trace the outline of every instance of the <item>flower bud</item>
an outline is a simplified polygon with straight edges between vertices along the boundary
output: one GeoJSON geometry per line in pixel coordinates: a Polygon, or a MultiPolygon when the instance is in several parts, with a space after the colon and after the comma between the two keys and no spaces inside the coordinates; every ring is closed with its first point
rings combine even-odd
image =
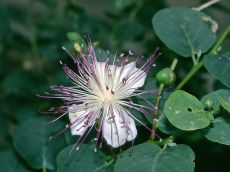
{"type": "Polygon", "coordinates": [[[163,84],[167,85],[171,85],[175,82],[176,78],[176,76],[174,72],[169,68],[165,68],[161,70],[157,73],[156,77],[157,81],[163,84]]]}
{"type": "Polygon", "coordinates": [[[74,49],[78,52],[81,52],[81,45],[80,47],[79,43],[75,43],[74,45],[74,49]]]}
{"type": "Polygon", "coordinates": [[[205,107],[209,109],[211,109],[213,106],[213,101],[210,99],[208,99],[205,103],[205,107]]]}

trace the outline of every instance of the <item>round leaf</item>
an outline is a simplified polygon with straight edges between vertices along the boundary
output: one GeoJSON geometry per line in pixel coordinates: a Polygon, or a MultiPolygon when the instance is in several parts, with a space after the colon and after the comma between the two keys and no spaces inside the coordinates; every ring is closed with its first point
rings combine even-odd
{"type": "Polygon", "coordinates": [[[0,171],[3,172],[29,172],[29,170],[27,170],[23,164],[18,160],[15,154],[11,151],[5,151],[0,153],[0,171]]]}
{"type": "Polygon", "coordinates": [[[21,124],[15,131],[13,135],[13,142],[16,149],[19,153],[33,169],[40,169],[44,166],[48,169],[52,170],[55,169],[56,164],[55,163],[55,159],[57,154],[65,145],[65,141],[64,136],[60,136],[51,140],[49,138],[64,128],[65,128],[65,126],[62,122],[58,121],[51,126],[45,126],[44,123],[45,123],[53,119],[54,118],[39,117],[37,118],[33,118],[21,124]]]}
{"type": "Polygon", "coordinates": [[[207,139],[221,144],[230,145],[230,118],[219,117],[212,121],[212,125],[206,130],[204,131],[206,132],[205,136],[207,139]]]}
{"type": "Polygon", "coordinates": [[[219,101],[222,107],[230,113],[230,98],[229,96],[228,100],[225,101],[221,96],[219,99],[219,101]]]}
{"type": "Polygon", "coordinates": [[[208,126],[213,118],[210,112],[206,111],[204,111],[204,108],[197,98],[183,91],[179,90],[170,95],[168,99],[165,104],[164,111],[164,112],[166,116],[170,122],[172,124],[176,127],[182,130],[194,130],[204,128],[208,126]]]}
{"type": "Polygon", "coordinates": [[[229,78],[230,70],[230,52],[227,52],[221,55],[208,55],[204,57],[204,65],[205,67],[212,76],[224,84],[228,87],[230,88],[230,76],[229,78]]]}
{"type": "Polygon", "coordinates": [[[189,8],[171,7],[173,8],[167,8],[159,11],[153,16],[152,22],[155,32],[160,39],[167,47],[180,55],[185,57],[189,57],[195,54],[205,53],[214,43],[216,37],[214,33],[212,33],[210,28],[207,23],[204,22],[203,17],[206,16],[204,13],[195,11],[189,8]]]}
{"type": "Polygon", "coordinates": [[[25,121],[30,119],[33,118],[38,115],[38,113],[36,109],[29,106],[24,106],[26,107],[21,107],[17,109],[16,114],[16,120],[20,123],[25,122],[25,121]]]}
{"type": "Polygon", "coordinates": [[[116,171],[114,172],[131,172],[129,171],[136,172],[145,172],[143,171],[150,172],[193,172],[194,170],[194,162],[195,157],[193,152],[188,146],[184,145],[179,145],[162,149],[158,146],[154,144],[150,143],[145,143],[136,146],[127,150],[123,152],[116,162],[114,170],[116,171]]]}
{"type": "Polygon", "coordinates": [[[114,166],[110,163],[106,162],[106,156],[99,149],[96,153],[94,149],[95,147],[96,146],[82,144],[77,151],[75,151],[70,154],[72,147],[73,149],[73,144],[64,149],[58,154],[57,159],[57,172],[76,172],[76,170],[79,172],[83,172],[87,171],[94,172],[107,172],[112,171],[113,167],[114,166]]]}
{"type": "Polygon", "coordinates": [[[228,102],[230,99],[230,90],[220,89],[218,90],[213,92],[203,97],[202,96],[201,102],[205,107],[207,103],[208,102],[212,102],[211,112],[215,112],[220,110],[220,106],[221,104],[220,99],[222,99],[228,102]]]}
{"type": "Polygon", "coordinates": [[[182,131],[172,125],[168,120],[165,115],[161,115],[157,124],[157,128],[158,128],[163,132],[169,135],[176,135],[176,134],[181,132],[182,131]]]}

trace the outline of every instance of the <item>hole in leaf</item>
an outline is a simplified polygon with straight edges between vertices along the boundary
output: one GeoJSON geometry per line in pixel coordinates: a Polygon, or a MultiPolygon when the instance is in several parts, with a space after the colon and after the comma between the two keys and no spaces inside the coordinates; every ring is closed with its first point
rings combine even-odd
{"type": "Polygon", "coordinates": [[[188,107],[190,108],[187,108],[188,113],[189,112],[192,112],[192,108],[188,107]]]}

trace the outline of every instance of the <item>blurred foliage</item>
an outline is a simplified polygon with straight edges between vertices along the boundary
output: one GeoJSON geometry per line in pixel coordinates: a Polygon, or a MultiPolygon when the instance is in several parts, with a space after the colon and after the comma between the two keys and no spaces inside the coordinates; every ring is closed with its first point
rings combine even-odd
{"type": "MultiPolygon", "coordinates": [[[[170,65],[174,57],[179,57],[180,61],[175,71],[177,78],[176,85],[193,65],[188,58],[182,58],[174,52],[170,51],[181,47],[169,47],[175,44],[174,40],[163,40],[164,44],[155,35],[152,24],[152,17],[159,10],[170,6],[175,1],[157,0],[114,0],[110,1],[100,0],[90,0],[84,1],[64,0],[1,0],[0,5],[0,119],[0,172],[44,171],[45,170],[56,171],[55,156],[59,152],[57,162],[65,161],[66,152],[71,146],[62,150],[63,145],[71,145],[73,141],[72,136],[65,133],[61,141],[55,140],[58,144],[51,149],[48,140],[49,133],[44,133],[45,126],[41,125],[37,126],[27,121],[39,120],[43,115],[39,112],[46,110],[50,107],[61,102],[57,101],[50,102],[42,100],[35,95],[46,92],[51,84],[70,85],[58,61],[63,61],[71,66],[71,60],[60,47],[64,46],[71,49],[74,41],[78,41],[80,35],[89,35],[97,45],[97,53],[106,55],[103,50],[99,51],[99,47],[118,54],[126,53],[130,50],[136,54],[143,52],[146,56],[152,54],[155,48],[159,46],[162,54],[158,59],[150,74],[151,79],[162,68],[170,65]],[[31,131],[36,138],[30,138],[23,132],[31,131]],[[25,151],[34,146],[33,155],[25,151]],[[41,157],[48,152],[47,162],[41,162],[47,158],[41,157]],[[75,40],[71,40],[71,32],[75,33],[75,40]],[[50,150],[40,150],[43,143],[45,148],[50,150]],[[37,143],[36,139],[40,140],[41,144],[37,143]],[[34,161],[37,156],[38,161],[34,161]]],[[[182,142],[191,146],[196,155],[196,163],[195,171],[199,172],[208,171],[229,171],[228,162],[230,155],[229,147],[220,144],[216,145],[205,142],[202,134],[208,131],[191,132],[187,135],[182,135],[176,142],[182,142]]],[[[98,165],[103,167],[97,171],[107,169],[107,171],[113,171],[113,162],[108,161],[113,157],[118,158],[118,163],[115,167],[115,171],[120,171],[121,166],[129,165],[129,163],[135,163],[135,156],[132,162],[126,162],[119,160],[127,158],[129,149],[125,151],[123,157],[116,157],[120,150],[112,150],[105,146],[104,155],[100,152],[96,155],[92,152],[90,144],[81,146],[88,154],[83,156],[83,161],[87,161],[89,155],[98,165]],[[95,156],[102,156],[104,160],[98,160],[95,156]],[[105,160],[108,164],[103,165],[105,160]]],[[[218,81],[214,82],[214,78],[203,68],[199,75],[195,76],[184,89],[199,98],[219,88],[226,88],[218,81]]],[[[215,16],[216,11],[221,13],[225,18],[229,19],[230,7],[220,3],[204,11],[211,16],[215,16]]],[[[215,77],[229,87],[229,83],[220,77],[228,74],[229,68],[219,77],[215,69],[216,65],[222,66],[226,62],[222,59],[206,67],[215,77]]],[[[164,133],[181,133],[180,130],[171,125],[169,129],[168,121],[162,117],[159,129],[163,132],[159,131],[163,138],[166,137],[164,133]]],[[[74,154],[75,164],[69,167],[64,164],[59,165],[62,171],[72,171],[78,168],[86,169],[78,160],[80,151],[74,154]]],[[[208,129],[213,131],[204,136],[211,140],[216,137],[216,128],[229,124],[229,117],[226,121],[221,117],[217,117],[223,122],[208,129]]],[[[193,164],[194,156],[190,148],[180,145],[184,152],[183,155],[189,153],[191,157],[188,160],[190,171],[194,168],[193,164]]],[[[138,136],[136,143],[142,143],[147,140],[149,135],[142,126],[138,126],[144,135],[138,136]]],[[[207,51],[215,40],[214,36],[207,40],[202,53],[207,51]]],[[[174,34],[166,31],[172,26],[168,28],[158,28],[157,32],[167,32],[167,34],[174,34]]],[[[175,154],[175,158],[180,162],[176,150],[165,152],[175,154]]],[[[189,56],[190,50],[179,54],[189,56]]],[[[226,20],[218,21],[220,28],[226,20]]],[[[230,46],[225,43],[222,48],[226,50],[230,46]]],[[[87,169],[92,170],[97,167],[88,165],[87,169]]],[[[203,29],[201,34],[211,34],[203,29]]],[[[159,152],[158,147],[149,150],[159,152]]],[[[200,0],[196,5],[202,4],[205,0],[200,0]]],[[[146,164],[151,168],[151,164],[147,160],[146,164]]],[[[223,137],[230,134],[224,131],[223,137]]],[[[220,143],[224,142],[222,138],[218,138],[220,143]]],[[[193,30],[197,28],[195,21],[193,30]]],[[[204,40],[197,40],[196,44],[204,40]]],[[[125,149],[129,146],[125,146],[121,149],[125,149]]],[[[168,154],[162,154],[162,158],[168,154]]],[[[146,124],[149,120],[144,119],[146,124]]],[[[91,142],[89,138],[86,142],[91,142]]],[[[229,131],[229,127],[225,129],[229,131]]]]}

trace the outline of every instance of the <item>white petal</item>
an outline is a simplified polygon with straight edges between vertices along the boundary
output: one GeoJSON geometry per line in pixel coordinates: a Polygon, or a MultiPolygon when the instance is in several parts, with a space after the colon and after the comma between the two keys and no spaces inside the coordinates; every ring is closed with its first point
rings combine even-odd
{"type": "MultiPolygon", "coordinates": [[[[127,64],[122,67],[119,67],[115,65],[109,65],[107,70],[106,67],[106,63],[104,62],[97,62],[96,65],[96,74],[102,88],[104,91],[106,88],[106,86],[109,86],[109,89],[114,90],[116,90],[122,86],[123,88],[118,90],[120,91],[120,95],[124,95],[125,99],[127,97],[134,92],[138,88],[143,86],[147,75],[143,70],[136,68],[135,62],[132,62],[127,64]],[[127,79],[125,83],[126,84],[122,84],[124,79],[127,79]],[[108,77],[110,72],[112,77],[110,78],[108,77]]],[[[96,91],[99,92],[101,91],[96,91]]]]}
{"type": "Polygon", "coordinates": [[[104,90],[106,86],[105,85],[105,77],[106,77],[105,73],[106,75],[105,70],[105,64],[107,63],[103,62],[96,62],[96,70],[95,68],[96,71],[95,72],[97,76],[97,78],[99,82],[103,88],[104,90]]]}
{"type": "Polygon", "coordinates": [[[85,124],[85,123],[87,120],[88,119],[84,117],[91,112],[89,111],[91,110],[85,110],[77,111],[77,105],[74,105],[69,108],[69,118],[71,123],[75,123],[70,127],[71,131],[71,134],[74,135],[83,135],[84,133],[90,125],[89,123],[86,127],[85,124]]]}
{"type": "Polygon", "coordinates": [[[115,148],[116,148],[124,144],[128,141],[134,140],[137,134],[137,132],[134,120],[129,116],[128,115],[122,107],[118,105],[119,107],[119,109],[114,108],[109,112],[105,114],[104,113],[103,128],[103,136],[109,145],[110,145],[115,148]]]}
{"type": "Polygon", "coordinates": [[[147,74],[143,70],[136,68],[135,63],[136,62],[132,62],[124,66],[124,69],[122,73],[120,82],[122,82],[123,77],[124,78],[128,79],[127,80],[124,87],[125,97],[127,97],[135,91],[135,90],[144,85],[147,74]]]}
{"type": "Polygon", "coordinates": [[[145,81],[146,76],[147,76],[146,72],[143,71],[143,70],[136,68],[135,63],[136,62],[132,62],[130,63],[126,65],[125,64],[125,68],[122,74],[122,75],[126,76],[130,76],[131,77],[127,80],[127,84],[131,84],[131,87],[136,89],[143,86],[145,81]]]}

